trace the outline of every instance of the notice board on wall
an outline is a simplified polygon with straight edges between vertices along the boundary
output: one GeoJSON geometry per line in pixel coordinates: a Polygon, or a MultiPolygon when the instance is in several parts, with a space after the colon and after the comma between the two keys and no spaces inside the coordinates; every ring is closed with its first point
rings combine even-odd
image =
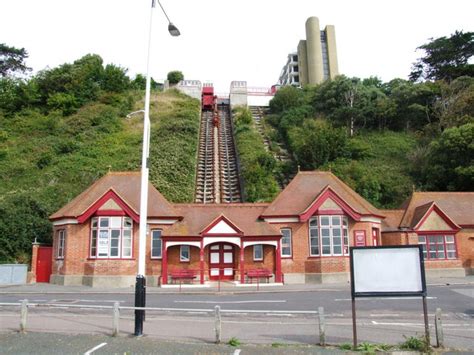
{"type": "Polygon", "coordinates": [[[421,246],[415,246],[389,246],[367,247],[352,247],[350,252],[351,274],[351,287],[352,297],[397,296],[426,296],[426,285],[424,269],[423,256],[421,246]]]}

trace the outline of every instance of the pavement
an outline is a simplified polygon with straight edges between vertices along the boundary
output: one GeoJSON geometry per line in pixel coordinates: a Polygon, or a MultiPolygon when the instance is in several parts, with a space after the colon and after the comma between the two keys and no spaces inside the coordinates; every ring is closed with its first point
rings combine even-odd
{"type": "MultiPolygon", "coordinates": [[[[190,285],[184,284],[180,287],[179,285],[172,285],[165,287],[147,287],[147,293],[160,294],[172,294],[176,293],[189,294],[207,294],[224,293],[235,294],[239,293],[270,292],[310,292],[319,290],[338,289],[350,288],[350,282],[317,284],[267,284],[263,283],[258,285],[256,284],[241,286],[226,282],[221,282],[220,289],[217,282],[203,286],[194,284],[190,285]]],[[[0,294],[34,293],[41,294],[55,293],[100,294],[131,294],[135,292],[134,287],[120,288],[105,288],[85,286],[67,286],[44,283],[36,283],[32,284],[10,285],[0,285],[0,294]]],[[[428,279],[427,286],[474,285],[474,275],[470,275],[463,277],[443,277],[428,279]]]]}

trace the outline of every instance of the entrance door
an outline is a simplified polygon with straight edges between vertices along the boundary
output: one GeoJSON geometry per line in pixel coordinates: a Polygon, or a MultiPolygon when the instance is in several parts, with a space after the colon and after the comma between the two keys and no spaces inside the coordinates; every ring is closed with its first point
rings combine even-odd
{"type": "Polygon", "coordinates": [[[234,249],[233,245],[229,244],[221,243],[210,245],[209,250],[209,276],[210,280],[234,280],[234,249]]]}
{"type": "Polygon", "coordinates": [[[52,247],[39,247],[38,249],[36,269],[36,282],[50,282],[50,276],[52,272],[52,247]]]}
{"type": "Polygon", "coordinates": [[[379,244],[379,230],[375,228],[373,228],[372,231],[372,245],[374,246],[378,246],[379,244]]]}

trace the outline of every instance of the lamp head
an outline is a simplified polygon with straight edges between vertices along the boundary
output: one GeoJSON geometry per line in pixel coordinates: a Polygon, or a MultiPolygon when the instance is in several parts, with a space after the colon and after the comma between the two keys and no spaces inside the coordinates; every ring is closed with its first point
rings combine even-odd
{"type": "Polygon", "coordinates": [[[172,23],[170,22],[168,26],[168,30],[171,35],[175,37],[180,36],[180,32],[178,28],[172,23]]]}

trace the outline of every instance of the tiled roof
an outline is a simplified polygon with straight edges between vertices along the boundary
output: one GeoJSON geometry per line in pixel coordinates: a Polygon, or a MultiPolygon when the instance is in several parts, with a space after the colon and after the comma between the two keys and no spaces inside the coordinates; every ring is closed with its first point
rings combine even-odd
{"type": "Polygon", "coordinates": [[[164,231],[164,236],[199,236],[201,232],[220,216],[223,216],[243,232],[244,236],[279,236],[280,234],[278,230],[269,224],[259,219],[260,214],[268,207],[268,204],[260,204],[241,203],[237,204],[178,204],[174,205],[177,212],[183,219],[164,231]]]}
{"type": "MultiPolygon", "coordinates": [[[[414,192],[410,199],[405,204],[404,202],[405,213],[400,223],[400,227],[405,228],[412,228],[419,222],[420,216],[425,208],[423,206],[429,205],[430,208],[432,201],[450,218],[458,225],[474,225],[474,192],[414,192]]],[[[426,213],[427,209],[422,214],[426,213]]]]}
{"type": "Polygon", "coordinates": [[[381,210],[382,213],[385,217],[382,222],[382,231],[386,232],[393,231],[398,231],[399,229],[400,222],[402,218],[405,211],[401,209],[399,210],[381,210]]]}
{"type": "MultiPolygon", "coordinates": [[[[139,215],[140,205],[140,194],[141,176],[140,172],[110,172],[91,185],[91,186],[68,203],[57,212],[50,216],[50,219],[68,218],[76,218],[84,213],[98,200],[111,189],[135,212],[139,215]]],[[[148,217],[175,217],[179,216],[173,207],[156,189],[151,183],[149,183],[148,204],[148,217]]]]}
{"type": "Polygon", "coordinates": [[[373,206],[333,174],[331,172],[316,171],[312,172],[299,172],[290,183],[277,197],[264,212],[263,216],[267,217],[276,216],[295,216],[304,212],[312,203],[319,194],[328,186],[350,206],[358,213],[362,215],[374,215],[381,216],[384,214],[373,206]]]}

